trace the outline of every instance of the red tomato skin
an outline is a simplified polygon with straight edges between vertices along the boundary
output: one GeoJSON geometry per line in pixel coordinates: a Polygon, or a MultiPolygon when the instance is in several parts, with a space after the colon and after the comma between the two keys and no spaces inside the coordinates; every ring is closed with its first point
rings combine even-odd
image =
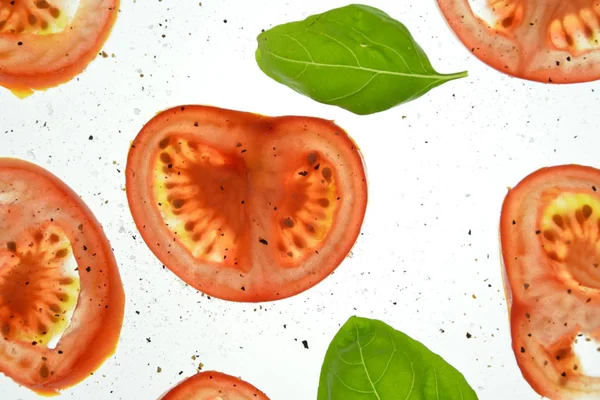
{"type": "MultiPolygon", "coordinates": [[[[517,43],[510,34],[492,29],[484,20],[473,14],[468,0],[437,0],[437,4],[444,18],[454,33],[467,49],[471,53],[481,61],[499,72],[516,78],[550,84],[565,84],[589,82],[600,79],[600,61],[594,53],[587,53],[575,58],[569,51],[547,48],[549,39],[545,36],[537,41],[531,40],[525,43],[517,43]],[[568,58],[572,61],[556,64],[556,60],[565,60],[568,58]],[[542,60],[531,66],[538,55],[542,60]]],[[[548,12],[544,12],[544,16],[549,16],[548,12]]],[[[552,11],[549,6],[548,11],[552,11]]]]}
{"type": "Polygon", "coordinates": [[[258,291],[248,290],[240,291],[238,287],[228,286],[206,282],[199,284],[192,268],[186,269],[181,262],[174,262],[172,254],[177,252],[168,251],[161,233],[161,228],[147,230],[145,226],[155,226],[162,223],[156,210],[149,211],[140,206],[148,196],[144,195],[136,177],[146,166],[141,164],[146,155],[142,154],[148,142],[172,123],[178,124],[180,119],[194,121],[192,115],[197,115],[196,121],[219,119],[225,121],[229,125],[242,126],[247,125],[252,135],[257,135],[261,141],[266,141],[267,135],[263,133],[259,135],[255,133],[276,131],[281,126],[297,126],[300,131],[302,126],[310,125],[315,131],[320,129],[328,134],[344,131],[332,122],[318,118],[298,116],[289,116],[271,117],[253,113],[199,105],[184,105],[171,108],[160,112],[146,124],[133,142],[128,157],[126,172],[127,195],[131,212],[137,227],[149,248],[157,258],[180,278],[191,286],[211,296],[225,300],[237,302],[261,302],[285,299],[301,293],[318,284],[333,272],[347,256],[359,236],[364,218],[368,196],[364,161],[358,147],[349,136],[340,134],[337,139],[347,148],[354,152],[352,160],[348,161],[356,171],[355,186],[356,205],[346,218],[352,222],[347,228],[344,236],[355,240],[342,240],[323,265],[320,271],[305,276],[291,284],[284,287],[269,288],[258,291]]]}
{"type": "MultiPolygon", "coordinates": [[[[5,66],[0,58],[0,85],[12,91],[20,97],[26,97],[33,93],[33,90],[47,90],[68,82],[84,71],[93,60],[97,58],[100,50],[109,37],[119,14],[120,0],[84,0],[90,3],[95,2],[103,3],[102,7],[110,11],[100,32],[93,43],[78,58],[66,63],[58,61],[52,70],[48,70],[48,65],[33,63],[21,66],[15,65],[5,66]]],[[[40,53],[40,48],[44,46],[44,36],[52,35],[38,35],[34,33],[23,34],[15,33],[0,33],[0,46],[4,43],[23,43],[19,47],[19,51],[27,51],[31,48],[40,53]],[[38,41],[38,36],[42,38],[38,41]]],[[[73,29],[72,24],[64,29],[73,29]]],[[[53,34],[58,38],[59,33],[53,34]]]]}
{"type": "MultiPolygon", "coordinates": [[[[193,393],[199,390],[212,388],[218,390],[222,390],[234,388],[238,392],[242,392],[246,395],[248,400],[270,400],[264,393],[249,383],[235,377],[216,371],[204,371],[185,379],[172,388],[157,400],[211,400],[213,399],[202,397],[195,397],[193,393]]],[[[229,394],[227,391],[223,394],[229,394]]]]}
{"type": "MultiPolygon", "coordinates": [[[[589,399],[600,396],[600,392],[589,392],[589,380],[568,377],[576,382],[570,385],[567,379],[563,379],[564,384],[554,381],[548,375],[559,376],[563,370],[560,365],[555,366],[552,361],[546,365],[541,366],[537,361],[544,359],[553,360],[554,356],[539,342],[537,327],[528,317],[536,311],[536,301],[528,295],[529,286],[523,277],[524,269],[531,265],[522,259],[540,249],[532,244],[537,238],[540,232],[530,225],[526,217],[532,214],[536,222],[541,218],[543,211],[542,192],[551,188],[562,191],[563,186],[581,193],[584,189],[593,194],[600,186],[600,170],[591,167],[573,164],[541,168],[523,178],[514,188],[510,188],[503,202],[500,221],[501,268],[504,290],[507,301],[512,342],[511,346],[521,374],[535,392],[542,396],[556,400],[589,399]],[[519,226],[527,226],[527,239],[519,230],[519,226]],[[531,208],[536,208],[532,213],[531,208]]],[[[588,296],[595,301],[600,300],[600,291],[588,296]]],[[[538,259],[537,265],[545,265],[546,259],[538,259]]],[[[552,282],[561,283],[560,278],[552,277],[552,282]]],[[[569,340],[565,335],[561,340],[569,340]]]]}
{"type": "MultiPolygon", "coordinates": [[[[107,300],[109,304],[105,312],[101,330],[96,333],[94,339],[87,343],[88,351],[78,359],[74,366],[66,376],[55,376],[38,384],[32,384],[21,378],[20,374],[9,371],[0,371],[17,383],[33,391],[42,396],[57,396],[62,391],[78,384],[87,378],[115,353],[120,336],[124,315],[125,295],[117,263],[108,240],[104,233],[103,229],[91,210],[75,191],[49,171],[30,162],[13,158],[0,158],[0,171],[13,169],[31,172],[50,182],[64,197],[66,202],[73,202],[85,217],[86,229],[91,229],[105,256],[106,264],[102,266],[110,283],[110,294],[107,300]]],[[[31,186],[36,186],[34,181],[31,186]]]]}

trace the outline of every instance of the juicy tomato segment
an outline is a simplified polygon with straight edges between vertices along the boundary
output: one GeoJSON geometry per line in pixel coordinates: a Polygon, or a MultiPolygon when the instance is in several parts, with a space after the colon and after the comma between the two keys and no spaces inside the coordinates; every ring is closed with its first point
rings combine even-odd
{"type": "Polygon", "coordinates": [[[84,380],[114,352],[120,334],[124,307],[124,294],[117,266],[109,244],[99,224],[89,209],[70,188],[49,172],[28,162],[12,159],[0,159],[0,372],[22,385],[42,394],[53,395],[84,380]]]}
{"type": "Polygon", "coordinates": [[[592,376],[584,367],[574,347],[576,340],[594,340],[600,336],[600,208],[600,170],[575,164],[541,169],[528,176],[509,192],[503,204],[501,220],[501,239],[507,296],[510,307],[510,319],[514,353],[522,373],[533,389],[541,395],[554,399],[597,398],[600,394],[600,378],[592,376]]]}
{"type": "Polygon", "coordinates": [[[75,271],[77,264],[72,254],[72,247],[65,233],[58,226],[47,224],[24,234],[19,242],[11,241],[6,242],[6,248],[0,251],[0,313],[0,331],[6,339],[34,342],[50,347],[50,342],[64,333],[72,317],[80,290],[80,280],[75,271]],[[37,304],[44,304],[48,306],[40,312],[37,304]]]}
{"type": "Polygon", "coordinates": [[[163,395],[159,400],[218,400],[222,399],[231,400],[270,400],[265,394],[252,385],[238,378],[214,371],[205,371],[197,374],[186,379],[163,395]]]}
{"type": "Polygon", "coordinates": [[[146,124],[133,143],[127,165],[127,194],[133,217],[146,243],[163,263],[188,284],[212,296],[235,301],[267,301],[293,296],[320,282],[340,264],[356,241],[363,221],[367,198],[366,180],[360,152],[344,131],[331,122],[309,117],[272,117],[202,106],[185,106],[164,111],[146,124]]]}
{"type": "Polygon", "coordinates": [[[522,78],[549,83],[572,83],[600,79],[600,4],[593,0],[575,0],[571,1],[555,0],[541,1],[527,0],[437,0],[440,8],[451,27],[469,50],[484,62],[502,72],[522,78]]]}
{"type": "Polygon", "coordinates": [[[96,56],[109,35],[118,14],[119,0],[81,0],[76,8],[77,2],[66,0],[45,0],[23,1],[0,0],[0,85],[12,90],[17,95],[25,97],[35,90],[43,90],[67,82],[83,71],[96,56]]]}

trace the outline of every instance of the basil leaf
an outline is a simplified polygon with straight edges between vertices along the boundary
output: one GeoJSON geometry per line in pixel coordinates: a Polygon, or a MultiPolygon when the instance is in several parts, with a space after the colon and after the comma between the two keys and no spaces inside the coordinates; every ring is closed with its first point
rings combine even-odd
{"type": "Polygon", "coordinates": [[[257,37],[258,45],[255,56],[259,67],[264,73],[276,81],[319,102],[341,107],[359,115],[373,114],[421,97],[433,88],[451,80],[466,77],[468,73],[442,74],[435,72],[426,55],[405,26],[382,11],[369,6],[354,4],[309,17],[305,20],[280,25],[262,33],[257,37]]]}
{"type": "Polygon", "coordinates": [[[421,343],[398,331],[381,321],[352,316],[342,327],[332,341],[326,354],[321,372],[317,400],[395,400],[399,399],[414,400],[466,400],[477,399],[477,395],[467,382],[462,374],[436,354],[432,352],[421,343]]]}

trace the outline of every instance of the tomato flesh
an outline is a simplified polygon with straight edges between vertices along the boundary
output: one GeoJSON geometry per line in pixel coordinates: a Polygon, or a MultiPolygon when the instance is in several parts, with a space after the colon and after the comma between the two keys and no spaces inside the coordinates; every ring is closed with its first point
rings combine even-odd
{"type": "Polygon", "coordinates": [[[520,78],[549,83],[570,83],[590,81],[600,79],[600,3],[592,0],[550,0],[546,1],[526,0],[438,0],[439,7],[451,27],[468,49],[485,63],[502,72],[520,78]]]}
{"type": "Polygon", "coordinates": [[[505,288],[509,305],[513,350],[523,375],[535,391],[546,397],[554,399],[590,399],[600,397],[600,378],[588,374],[574,348],[575,340],[596,340],[600,333],[600,203],[600,170],[575,164],[541,169],[528,176],[509,192],[503,204],[500,230],[505,277],[505,288]]]}
{"type": "Polygon", "coordinates": [[[0,372],[11,378],[16,382],[41,394],[55,394],[84,380],[114,352],[120,333],[124,308],[124,294],[117,266],[109,244],[99,224],[89,209],[69,187],[47,171],[31,163],[13,159],[0,159],[0,372]]]}
{"type": "Polygon", "coordinates": [[[67,82],[84,70],[96,56],[108,37],[118,14],[119,0],[81,0],[77,9],[71,14],[69,7],[71,3],[67,0],[46,0],[22,1],[0,0],[0,85],[11,90],[17,95],[23,97],[32,94],[34,90],[42,90],[67,82]]]}
{"type": "Polygon", "coordinates": [[[159,400],[264,400],[270,400],[265,394],[247,382],[235,377],[214,371],[207,371],[205,372],[200,372],[186,379],[163,395],[159,400]]]}
{"type": "Polygon", "coordinates": [[[367,187],[361,154],[347,134],[332,122],[308,117],[272,117],[202,106],[183,106],[164,111],[148,122],[133,142],[127,164],[127,195],[134,220],[144,239],[156,256],[170,269],[188,284],[212,296],[233,301],[268,301],[292,296],[313,286],[325,278],[343,261],[358,237],[366,209],[367,187]]]}

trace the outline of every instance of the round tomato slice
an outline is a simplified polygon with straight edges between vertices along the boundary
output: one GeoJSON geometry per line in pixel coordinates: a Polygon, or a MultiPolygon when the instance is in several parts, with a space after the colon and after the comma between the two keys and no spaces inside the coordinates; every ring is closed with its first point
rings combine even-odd
{"type": "Polygon", "coordinates": [[[250,384],[238,378],[214,371],[205,371],[197,374],[184,380],[158,399],[161,400],[216,400],[220,399],[227,400],[270,400],[265,394],[250,384]]]}
{"type": "Polygon", "coordinates": [[[23,160],[0,158],[0,372],[22,385],[42,394],[54,394],[85,379],[114,352],[120,334],[124,308],[124,295],[119,273],[110,245],[100,225],[88,208],[72,190],[56,177],[40,167],[23,160]]]}
{"type": "Polygon", "coordinates": [[[34,0],[22,1],[0,0],[0,85],[12,90],[17,96],[24,97],[33,93],[32,89],[42,90],[67,82],[83,71],[96,56],[108,37],[118,14],[119,0],[81,0],[78,7],[74,7],[74,2],[67,0],[34,0]]]}
{"type": "Polygon", "coordinates": [[[517,77],[535,81],[554,83],[569,83],[582,82],[600,79],[600,2],[591,0],[544,0],[437,0],[440,8],[450,26],[468,49],[482,61],[501,72],[517,77]]]}
{"type": "MultiPolygon", "coordinates": [[[[505,276],[505,288],[509,305],[513,350],[523,375],[535,391],[546,397],[554,399],[596,399],[600,397],[600,378],[592,376],[582,364],[584,354],[579,357],[574,346],[575,342],[600,338],[600,170],[585,166],[566,165],[541,169],[528,176],[509,192],[504,202],[501,215],[500,234],[505,276]]],[[[593,362],[598,365],[598,358],[593,362]]]]}
{"type": "Polygon", "coordinates": [[[271,117],[204,106],[181,106],[164,111],[147,123],[132,143],[126,169],[127,195],[133,218],[145,242],[165,265],[189,285],[209,295],[226,300],[252,302],[276,300],[297,294],[315,285],[335,270],[347,255],[358,237],[367,204],[367,186],[361,154],[349,136],[331,121],[306,117],[271,117]]]}

